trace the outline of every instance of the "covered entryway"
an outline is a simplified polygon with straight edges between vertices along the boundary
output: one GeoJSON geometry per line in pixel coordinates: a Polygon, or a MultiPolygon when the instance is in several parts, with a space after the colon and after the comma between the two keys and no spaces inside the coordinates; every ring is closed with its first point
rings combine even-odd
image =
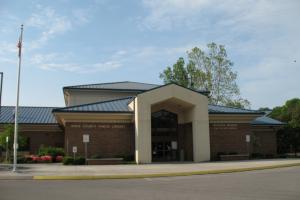
{"type": "Polygon", "coordinates": [[[150,163],[157,160],[167,161],[180,160],[180,152],[183,148],[184,154],[189,159],[184,158],[184,160],[191,160],[195,162],[206,161],[210,160],[210,147],[209,132],[208,109],[208,101],[206,96],[202,94],[175,84],[168,84],[140,94],[138,94],[131,106],[134,107],[135,117],[135,158],[137,163],[150,163]],[[188,142],[184,143],[180,148],[180,143],[181,139],[178,139],[178,127],[181,127],[181,130],[188,130],[188,134],[183,135],[188,142]],[[157,118],[167,118],[165,126],[160,122],[152,126],[152,119],[153,115],[157,118]],[[174,122],[177,117],[177,122],[172,125],[172,121],[174,122]],[[169,135],[164,137],[163,138],[164,133],[169,135]],[[172,140],[173,142],[173,151],[172,148],[172,140]],[[171,133],[173,129],[173,134],[171,133]],[[177,144],[177,149],[175,148],[177,144]]]}

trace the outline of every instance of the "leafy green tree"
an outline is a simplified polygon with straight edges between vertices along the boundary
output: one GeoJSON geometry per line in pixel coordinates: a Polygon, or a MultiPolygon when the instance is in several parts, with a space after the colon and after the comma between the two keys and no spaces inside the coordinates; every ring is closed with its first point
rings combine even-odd
{"type": "Polygon", "coordinates": [[[171,83],[173,82],[186,87],[197,90],[206,90],[210,91],[210,103],[218,105],[223,105],[244,108],[249,108],[251,103],[247,100],[240,97],[240,91],[236,81],[237,77],[237,73],[232,71],[233,63],[228,59],[225,47],[222,45],[218,45],[214,43],[207,44],[208,51],[206,52],[197,47],[193,48],[192,50],[187,52],[188,62],[185,66],[185,60],[181,57],[172,67],[168,67],[160,74],[160,78],[166,83],[171,83]]]}
{"type": "MultiPolygon", "coordinates": [[[[4,130],[4,131],[0,133],[0,145],[4,150],[6,147],[6,137],[8,137],[8,150],[11,152],[13,150],[14,132],[14,128],[12,124],[7,124],[9,125],[5,125],[4,130]]],[[[19,149],[22,149],[26,147],[27,145],[27,139],[21,135],[18,135],[18,143],[19,149]]]]}
{"type": "Polygon", "coordinates": [[[286,101],[285,105],[276,107],[273,110],[270,114],[271,117],[287,123],[287,125],[291,128],[300,128],[300,100],[299,98],[295,98],[287,101],[286,101]]]}
{"type": "Polygon", "coordinates": [[[283,153],[290,152],[292,148],[294,152],[300,151],[300,100],[299,98],[295,98],[289,100],[282,106],[275,107],[271,113],[270,114],[271,117],[286,123],[286,125],[283,129],[278,132],[278,149],[280,153],[283,153]]]}

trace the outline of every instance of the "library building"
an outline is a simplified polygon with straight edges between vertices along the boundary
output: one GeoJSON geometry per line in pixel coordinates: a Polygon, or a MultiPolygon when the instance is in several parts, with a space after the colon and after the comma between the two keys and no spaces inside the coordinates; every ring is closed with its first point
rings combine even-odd
{"type": "MultiPolygon", "coordinates": [[[[98,156],[104,158],[130,157],[138,164],[157,162],[200,162],[214,160],[218,160],[220,156],[233,155],[242,157],[257,153],[264,155],[275,156],[277,152],[276,132],[284,123],[267,117],[264,113],[254,110],[243,109],[209,104],[209,92],[192,90],[173,83],[162,85],[125,81],[106,83],[70,86],[63,87],[63,92],[65,107],[19,107],[19,134],[27,138],[28,150],[31,154],[36,154],[41,146],[63,147],[67,155],[72,155],[75,146],[78,155],[86,156],[89,158],[98,156]]],[[[0,131],[4,129],[5,124],[14,124],[14,106],[1,106],[0,131]]]]}

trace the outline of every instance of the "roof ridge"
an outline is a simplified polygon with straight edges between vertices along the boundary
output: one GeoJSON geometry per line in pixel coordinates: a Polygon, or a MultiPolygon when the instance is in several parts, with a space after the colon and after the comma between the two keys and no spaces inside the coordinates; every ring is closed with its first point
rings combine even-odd
{"type": "Polygon", "coordinates": [[[70,86],[66,86],[62,88],[71,88],[85,86],[101,85],[113,84],[126,83],[137,83],[141,84],[154,85],[159,86],[158,84],[146,83],[142,82],[130,81],[119,81],[115,82],[108,82],[100,83],[84,84],[70,86]]]}
{"type": "Polygon", "coordinates": [[[93,105],[103,103],[111,102],[115,101],[129,99],[134,97],[132,96],[128,96],[126,97],[115,99],[109,100],[96,102],[84,104],[77,105],[73,106],[63,107],[55,109],[53,109],[53,113],[54,112],[58,110],[62,110],[66,109],[79,107],[93,105]]]}
{"type": "Polygon", "coordinates": [[[62,88],[68,88],[72,87],[85,86],[100,85],[110,84],[114,84],[127,82],[129,81],[121,81],[117,82],[110,82],[98,83],[84,84],[75,85],[69,86],[65,86],[62,88]]]}

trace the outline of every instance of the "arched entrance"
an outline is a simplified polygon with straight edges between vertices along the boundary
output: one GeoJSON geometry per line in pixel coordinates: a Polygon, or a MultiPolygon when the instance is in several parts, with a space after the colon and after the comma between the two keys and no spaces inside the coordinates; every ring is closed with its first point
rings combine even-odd
{"type": "Polygon", "coordinates": [[[152,147],[152,161],[157,162],[173,161],[177,161],[179,160],[178,151],[178,119],[177,114],[170,112],[166,110],[160,110],[160,111],[152,113],[151,116],[151,125],[152,147]]]}

